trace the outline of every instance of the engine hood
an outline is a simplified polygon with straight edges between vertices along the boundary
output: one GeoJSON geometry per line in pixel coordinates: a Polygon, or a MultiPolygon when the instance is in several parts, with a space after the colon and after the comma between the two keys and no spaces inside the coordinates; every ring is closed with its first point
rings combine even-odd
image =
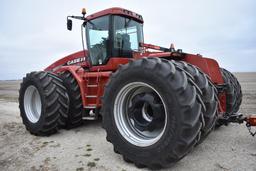
{"type": "Polygon", "coordinates": [[[87,61],[88,61],[87,58],[88,51],[86,50],[84,51],[79,51],[75,53],[71,54],[60,59],[50,65],[46,68],[43,70],[47,71],[51,71],[53,72],[63,66],[74,65],[83,66],[87,66],[89,65],[87,61]]]}

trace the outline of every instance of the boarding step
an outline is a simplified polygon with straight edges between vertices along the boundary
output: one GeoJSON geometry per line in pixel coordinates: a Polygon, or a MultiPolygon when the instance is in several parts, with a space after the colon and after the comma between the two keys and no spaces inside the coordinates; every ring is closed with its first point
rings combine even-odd
{"type": "Polygon", "coordinates": [[[83,108],[90,109],[95,109],[97,106],[94,104],[89,104],[83,108]]]}
{"type": "Polygon", "coordinates": [[[96,84],[90,84],[92,85],[87,85],[87,87],[98,87],[98,85],[96,84]]]}
{"type": "Polygon", "coordinates": [[[97,120],[97,117],[95,116],[85,116],[87,117],[82,117],[83,120],[97,120]]]}
{"type": "Polygon", "coordinates": [[[87,95],[86,98],[97,98],[97,96],[95,95],[87,95]]]}

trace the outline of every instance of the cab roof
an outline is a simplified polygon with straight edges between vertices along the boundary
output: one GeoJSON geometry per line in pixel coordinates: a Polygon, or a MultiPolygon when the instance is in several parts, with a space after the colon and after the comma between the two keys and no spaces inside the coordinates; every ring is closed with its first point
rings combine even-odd
{"type": "Polygon", "coordinates": [[[91,20],[107,15],[112,14],[124,16],[129,17],[141,23],[143,23],[144,22],[142,16],[136,13],[126,9],[117,7],[113,7],[113,8],[106,9],[95,13],[90,15],[86,17],[87,20],[91,20]]]}

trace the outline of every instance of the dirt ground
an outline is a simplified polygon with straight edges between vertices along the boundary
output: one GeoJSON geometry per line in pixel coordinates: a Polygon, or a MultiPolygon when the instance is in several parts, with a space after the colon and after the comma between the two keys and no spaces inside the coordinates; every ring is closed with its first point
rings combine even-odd
{"type": "MultiPolygon", "coordinates": [[[[17,100],[18,95],[19,81],[0,81],[0,171],[17,170],[28,170],[35,171],[39,170],[46,171],[64,170],[81,171],[85,170],[120,171],[134,171],[139,170],[132,164],[127,163],[123,161],[121,156],[114,153],[112,145],[105,140],[105,132],[101,127],[101,121],[86,121],[82,127],[70,130],[61,130],[56,134],[49,137],[37,137],[29,134],[23,125],[19,116],[19,112],[17,100]]],[[[208,170],[239,171],[243,170],[256,171],[256,139],[250,136],[245,125],[230,124],[228,127],[222,127],[212,132],[204,142],[198,146],[189,154],[183,159],[172,167],[166,170],[178,171],[185,170],[195,171],[202,170],[208,170]]],[[[242,86],[244,96],[242,106],[240,112],[247,113],[256,113],[256,73],[236,73],[237,76],[242,86]]]]}

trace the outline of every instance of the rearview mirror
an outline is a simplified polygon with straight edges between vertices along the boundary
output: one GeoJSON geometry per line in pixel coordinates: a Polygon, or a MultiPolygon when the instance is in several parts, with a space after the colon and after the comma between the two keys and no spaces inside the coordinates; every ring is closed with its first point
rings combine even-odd
{"type": "Polygon", "coordinates": [[[67,19],[67,28],[70,32],[72,29],[72,20],[71,19],[67,19]]]}

